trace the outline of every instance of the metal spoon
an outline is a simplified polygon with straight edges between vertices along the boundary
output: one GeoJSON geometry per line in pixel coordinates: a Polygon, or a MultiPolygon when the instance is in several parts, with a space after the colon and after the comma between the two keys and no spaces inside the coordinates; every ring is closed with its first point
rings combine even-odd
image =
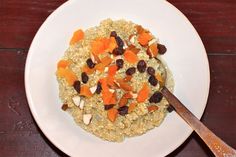
{"type": "MultiPolygon", "coordinates": [[[[173,107],[178,114],[186,121],[193,130],[197,133],[210,149],[216,157],[236,157],[236,150],[231,147],[228,145],[218,137],[211,131],[199,120],[195,117],[193,113],[186,108],[168,89],[164,86],[163,88],[162,86],[161,92],[163,95],[167,100],[173,107]]],[[[160,66],[165,69],[165,67],[160,60],[156,58],[157,61],[160,66]]],[[[164,77],[166,83],[167,73],[165,70],[164,77]]]]}

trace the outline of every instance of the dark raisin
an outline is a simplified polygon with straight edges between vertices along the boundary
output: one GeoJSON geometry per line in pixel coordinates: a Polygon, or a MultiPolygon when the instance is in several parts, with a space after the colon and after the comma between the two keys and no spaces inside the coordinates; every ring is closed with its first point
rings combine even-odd
{"type": "Polygon", "coordinates": [[[147,73],[150,75],[155,75],[155,69],[152,67],[148,67],[147,69],[147,73]]]}
{"type": "Polygon", "coordinates": [[[156,86],[158,82],[158,81],[155,76],[151,75],[148,80],[151,85],[156,86]]]}
{"type": "Polygon", "coordinates": [[[165,53],[167,50],[168,49],[164,46],[166,45],[158,44],[157,45],[157,46],[159,54],[165,54],[165,53]]]}
{"type": "Polygon", "coordinates": [[[114,107],[114,104],[110,104],[108,105],[104,105],[104,110],[108,110],[114,107]]]}
{"type": "Polygon", "coordinates": [[[95,92],[96,94],[100,94],[102,90],[102,87],[100,82],[98,82],[96,91],[95,92]]]}
{"type": "Polygon", "coordinates": [[[123,55],[124,53],[124,49],[122,48],[117,47],[119,48],[115,48],[112,53],[115,55],[123,55]]]}
{"type": "Polygon", "coordinates": [[[82,79],[82,82],[86,84],[87,83],[89,79],[88,75],[84,72],[83,71],[81,75],[82,79]]]}
{"type": "Polygon", "coordinates": [[[131,67],[126,70],[126,75],[132,75],[136,72],[136,68],[135,67],[131,67]]]}
{"type": "Polygon", "coordinates": [[[161,93],[157,91],[158,92],[156,92],[149,98],[149,102],[152,103],[158,103],[162,100],[163,96],[162,93],[161,93]]]}
{"type": "Polygon", "coordinates": [[[123,40],[118,36],[114,39],[116,39],[116,42],[119,48],[123,48],[124,44],[123,40]]]}
{"type": "Polygon", "coordinates": [[[146,62],[144,60],[140,60],[137,65],[137,68],[140,73],[144,73],[146,70],[146,66],[147,68],[146,62]]]}
{"type": "Polygon", "coordinates": [[[68,105],[67,104],[63,104],[61,108],[64,112],[65,111],[68,109],[68,105]]]}
{"type": "Polygon", "coordinates": [[[90,58],[86,60],[86,62],[89,68],[91,69],[95,67],[95,62],[94,64],[91,58],[90,58]]]}
{"type": "Polygon", "coordinates": [[[73,86],[75,90],[79,93],[80,93],[81,87],[81,82],[77,80],[77,81],[74,82],[73,86]]]}
{"type": "Polygon", "coordinates": [[[167,111],[170,113],[175,110],[173,106],[170,104],[169,104],[167,108],[167,111]]]}
{"type": "Polygon", "coordinates": [[[128,114],[128,106],[123,106],[118,109],[119,114],[123,116],[127,114],[128,114]]]}
{"type": "Polygon", "coordinates": [[[116,64],[118,68],[119,69],[123,68],[124,62],[122,59],[117,59],[116,62],[116,64]]]}
{"type": "Polygon", "coordinates": [[[117,35],[116,31],[112,31],[110,34],[110,37],[115,37],[116,39],[117,35]]]}

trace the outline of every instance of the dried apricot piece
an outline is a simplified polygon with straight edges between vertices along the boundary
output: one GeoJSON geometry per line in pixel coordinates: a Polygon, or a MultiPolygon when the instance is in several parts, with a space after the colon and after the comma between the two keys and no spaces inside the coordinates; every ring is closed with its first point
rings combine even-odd
{"type": "Polygon", "coordinates": [[[134,98],[133,97],[133,95],[129,92],[126,93],[122,96],[128,99],[134,98]]]}
{"type": "Polygon", "coordinates": [[[116,119],[118,114],[118,110],[114,108],[110,108],[112,109],[109,109],[107,113],[108,119],[112,122],[114,122],[116,119]]]}
{"type": "Polygon", "coordinates": [[[90,90],[89,86],[85,85],[82,85],[80,90],[80,94],[81,96],[90,97],[92,96],[92,92],[90,90]]]}
{"type": "Polygon", "coordinates": [[[123,96],[122,96],[118,104],[119,104],[119,107],[125,106],[128,102],[128,99],[123,96]]]}
{"type": "Polygon", "coordinates": [[[137,103],[131,103],[129,106],[128,113],[130,113],[134,110],[137,105],[137,103]]]}
{"type": "Polygon", "coordinates": [[[109,63],[110,65],[112,61],[111,57],[107,56],[103,58],[102,57],[101,62],[105,67],[109,65],[109,63]]]}
{"type": "Polygon", "coordinates": [[[115,38],[114,37],[110,37],[108,46],[107,51],[111,53],[112,53],[112,52],[116,47],[117,49],[117,43],[115,38]]]}
{"type": "Polygon", "coordinates": [[[109,77],[110,76],[114,76],[116,74],[117,70],[118,69],[116,65],[111,65],[110,67],[109,65],[108,72],[109,77]]]}
{"type": "Polygon", "coordinates": [[[126,75],[126,76],[123,80],[124,82],[128,82],[131,81],[132,77],[132,75],[126,75]]]}
{"type": "Polygon", "coordinates": [[[112,93],[108,90],[102,90],[102,99],[104,104],[110,104],[111,98],[112,100],[113,93],[112,93]]]}
{"type": "Polygon", "coordinates": [[[101,72],[103,72],[105,68],[104,64],[103,63],[99,63],[95,65],[95,69],[101,72]]]}
{"type": "Polygon", "coordinates": [[[97,55],[101,54],[105,52],[105,49],[103,41],[100,39],[94,39],[96,40],[92,41],[91,46],[92,52],[96,55],[97,55]]]}
{"type": "Polygon", "coordinates": [[[133,64],[137,62],[138,60],[138,56],[133,52],[129,50],[126,50],[124,53],[124,57],[127,62],[128,60],[128,62],[133,64]]]}
{"type": "Polygon", "coordinates": [[[120,88],[126,91],[132,91],[133,90],[132,86],[131,86],[126,82],[123,81],[123,79],[116,79],[117,83],[118,83],[120,88]]]}
{"type": "Polygon", "coordinates": [[[149,48],[149,49],[152,54],[152,56],[156,57],[158,54],[157,43],[154,43],[150,45],[149,48]]]}
{"type": "Polygon", "coordinates": [[[142,33],[138,36],[138,40],[141,45],[144,46],[148,44],[148,43],[152,38],[152,36],[148,33],[144,32],[142,33]]]}
{"type": "Polygon", "coordinates": [[[144,83],[142,88],[141,89],[138,93],[137,100],[139,102],[144,102],[148,97],[150,90],[147,83],[144,83]]]}
{"type": "Polygon", "coordinates": [[[114,92],[111,99],[110,98],[110,103],[108,104],[116,104],[117,103],[117,99],[116,92],[114,92]]]}
{"type": "Polygon", "coordinates": [[[72,45],[76,43],[77,42],[78,42],[84,38],[84,34],[83,30],[80,29],[74,32],[72,37],[70,41],[70,45],[72,45]]]}
{"type": "Polygon", "coordinates": [[[61,60],[57,63],[57,67],[58,69],[61,68],[67,68],[71,63],[71,61],[67,60],[61,60]]]}
{"type": "Polygon", "coordinates": [[[82,72],[84,72],[90,75],[91,74],[95,71],[95,68],[90,69],[87,65],[84,65],[82,68],[82,72]]]}
{"type": "Polygon", "coordinates": [[[57,76],[60,77],[64,77],[69,85],[73,85],[74,83],[77,79],[77,77],[74,72],[68,69],[59,68],[56,73],[57,73],[57,76]]]}
{"type": "Polygon", "coordinates": [[[149,112],[155,111],[158,110],[158,106],[154,105],[151,105],[147,107],[149,112]]]}

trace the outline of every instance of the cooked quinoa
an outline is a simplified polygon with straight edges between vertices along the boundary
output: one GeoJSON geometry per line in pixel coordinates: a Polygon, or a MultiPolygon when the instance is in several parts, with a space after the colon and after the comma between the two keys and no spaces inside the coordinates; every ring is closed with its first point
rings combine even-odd
{"type": "Polygon", "coordinates": [[[114,21],[110,19],[106,19],[98,26],[90,28],[85,31],[77,31],[71,41],[70,46],[62,58],[63,63],[58,63],[58,69],[56,73],[59,86],[59,95],[63,105],[62,109],[72,115],[76,123],[85,130],[105,140],[116,142],[121,142],[127,137],[141,135],[161,124],[167,113],[168,102],[162,96],[160,92],[161,87],[164,85],[171,90],[173,90],[174,82],[170,71],[165,63],[160,56],[166,51],[164,46],[160,44],[156,38],[146,29],[129,21],[121,20],[114,21]],[[109,48],[98,54],[99,59],[109,56],[112,62],[102,69],[98,70],[98,60],[94,56],[97,44],[96,41],[108,41],[109,48]],[[117,78],[122,79],[128,76],[133,79],[124,82],[133,88],[130,91],[122,87],[121,83],[116,81],[117,78]],[[133,63],[125,54],[127,50],[139,52],[132,53],[139,59],[133,63]],[[115,103],[109,104],[104,103],[111,92],[115,97],[115,103]],[[147,37],[152,36],[144,46],[145,39],[141,40],[140,33],[144,33],[147,37]],[[111,87],[107,80],[102,82],[101,78],[114,78],[111,87]],[[129,75],[127,71],[131,67],[135,67],[135,72],[129,75]],[[115,74],[111,73],[112,70],[108,70],[110,66],[116,67],[115,74]],[[129,93],[129,98],[121,102],[125,93],[129,93]],[[123,60],[123,66],[120,68],[116,60],[123,60]],[[122,49],[122,54],[117,55],[114,49],[122,49]],[[151,49],[151,45],[155,45],[158,49],[151,49]],[[144,88],[148,88],[148,92],[141,92],[144,88]],[[118,36],[123,41],[116,41],[118,36]],[[84,70],[86,66],[91,72],[84,70]],[[75,38],[78,33],[81,38],[75,38]],[[105,87],[110,88],[105,93],[105,87]],[[158,51],[158,55],[151,51],[158,51]],[[151,75],[153,68],[155,74],[151,75]],[[141,59],[146,63],[141,63],[141,59]],[[114,46],[114,38],[116,42],[114,46]],[[140,63],[140,67],[136,66],[140,63]],[[149,96],[146,99],[145,95],[149,96]]]}

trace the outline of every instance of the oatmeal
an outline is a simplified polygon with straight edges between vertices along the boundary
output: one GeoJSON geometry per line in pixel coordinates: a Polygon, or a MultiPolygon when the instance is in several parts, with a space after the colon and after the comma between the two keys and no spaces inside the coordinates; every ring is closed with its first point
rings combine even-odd
{"type": "Polygon", "coordinates": [[[122,20],[115,21],[108,19],[101,22],[99,26],[90,28],[85,31],[80,29],[75,32],[70,42],[70,46],[60,61],[58,62],[56,74],[59,85],[59,95],[62,102],[62,109],[72,115],[76,123],[85,130],[103,139],[110,141],[119,142],[123,141],[127,137],[131,137],[141,135],[161,124],[169,110],[169,104],[159,91],[164,85],[171,90],[173,90],[174,82],[170,71],[161,57],[167,51],[166,47],[158,42],[157,38],[154,37],[149,30],[145,29],[141,26],[128,21],[122,20]]]}

